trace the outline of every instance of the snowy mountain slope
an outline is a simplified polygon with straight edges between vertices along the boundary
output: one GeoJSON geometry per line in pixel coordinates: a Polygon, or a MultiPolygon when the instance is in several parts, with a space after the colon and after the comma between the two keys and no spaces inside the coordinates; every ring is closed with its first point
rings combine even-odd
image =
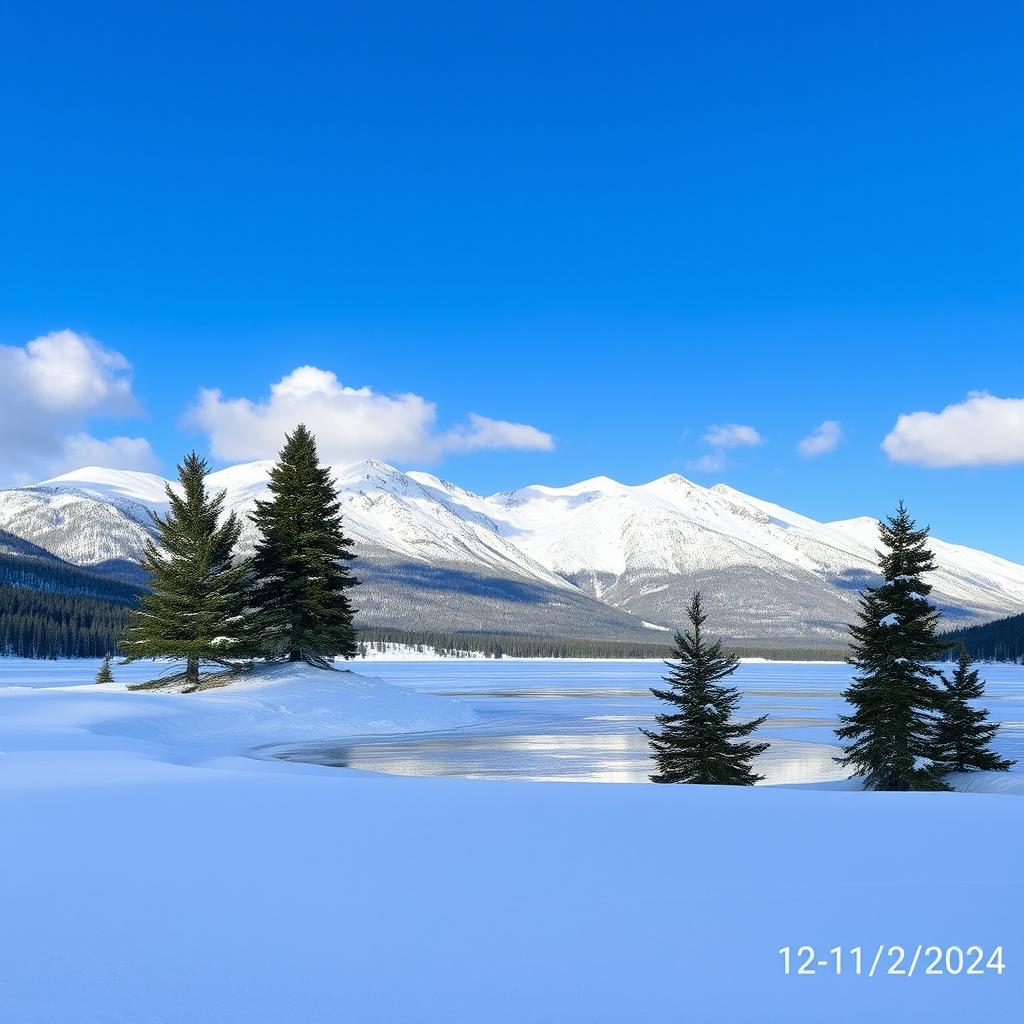
{"type": "MultiPolygon", "coordinates": [[[[1008,560],[971,548],[932,538],[930,543],[938,565],[930,580],[937,600],[957,606],[961,605],[974,607],[986,618],[1007,614],[1007,609],[1019,611],[1024,607],[1024,567],[1008,560]]],[[[877,547],[878,523],[869,516],[827,524],[828,528],[860,544],[866,558],[874,560],[874,552],[877,547]]]]}
{"type": "MultiPolygon", "coordinates": [[[[373,550],[394,560],[403,559],[427,564],[490,570],[500,575],[514,575],[566,591],[570,585],[499,534],[494,525],[471,515],[462,516],[449,504],[441,500],[416,477],[374,460],[332,467],[348,535],[364,550],[373,550]]],[[[265,496],[266,482],[272,463],[263,461],[210,474],[210,488],[226,490],[226,507],[246,518],[259,497],[265,496]]],[[[255,538],[251,523],[245,523],[243,547],[250,547],[255,538]]]]}
{"type": "MultiPolygon", "coordinates": [[[[706,489],[674,474],[634,488],[601,477],[565,488],[531,487],[487,499],[504,532],[538,559],[600,598],[654,622],[678,621],[693,586],[705,587],[722,627],[739,640],[766,636],[838,638],[855,610],[858,589],[876,573],[877,520],[824,524],[721,484],[706,489]]],[[[1024,567],[972,549],[934,540],[939,569],[933,576],[934,598],[951,619],[974,620],[993,617],[1024,606],[1024,567]]]]}
{"type": "MultiPolygon", "coordinates": [[[[622,637],[638,633],[644,628],[626,613],[592,600],[481,522],[462,518],[412,478],[382,463],[368,462],[334,468],[347,528],[361,560],[359,602],[365,617],[376,623],[437,629],[525,631],[571,635],[582,630],[600,636],[622,637]]],[[[109,571],[137,564],[150,533],[149,510],[166,510],[165,481],[150,474],[111,471],[90,467],[33,487],[0,492],[0,528],[74,564],[109,571]]],[[[226,507],[237,512],[243,521],[242,552],[250,550],[256,537],[248,516],[257,498],[265,493],[270,461],[233,467],[210,475],[210,487],[227,491],[226,507]]]]}
{"type": "MultiPolygon", "coordinates": [[[[358,599],[365,621],[411,628],[493,630],[568,635],[651,636],[651,626],[676,626],[694,587],[706,589],[719,628],[738,641],[835,642],[855,611],[859,589],[876,574],[877,522],[867,517],[825,524],[722,484],[707,489],[675,474],[633,487],[601,476],[562,488],[537,485],[484,497],[425,472],[405,472],[372,460],[333,467],[347,530],[361,560],[358,599]]],[[[151,474],[111,471],[92,467],[31,487],[0,492],[0,528],[75,564],[89,566],[136,563],[150,530],[149,511],[165,509],[164,480],[151,474]]],[[[952,622],[977,622],[1020,611],[1024,604],[1024,566],[966,547],[933,540],[939,567],[933,576],[934,598],[952,622]]],[[[234,466],[211,474],[209,486],[226,490],[226,504],[244,520],[241,550],[250,550],[256,537],[247,516],[266,487],[271,461],[234,466]]]]}
{"type": "MultiPolygon", "coordinates": [[[[554,635],[634,636],[644,629],[629,613],[594,600],[501,535],[494,524],[460,502],[484,501],[426,474],[407,474],[376,460],[332,467],[348,535],[353,539],[362,584],[355,597],[364,621],[397,627],[481,631],[526,632],[554,635]]],[[[250,552],[257,536],[248,516],[256,500],[264,494],[272,462],[257,462],[211,473],[209,486],[226,491],[226,508],[235,511],[243,522],[240,550],[250,552]]]]}
{"type": "Polygon", "coordinates": [[[60,484],[0,491],[0,528],[37,546],[67,562],[131,579],[139,576],[137,566],[150,533],[149,512],[146,506],[134,500],[114,495],[105,497],[60,484]]]}
{"type": "Polygon", "coordinates": [[[144,472],[113,470],[92,466],[73,471],[40,483],[37,487],[54,490],[71,490],[114,503],[127,502],[130,506],[141,505],[147,508],[161,511],[167,507],[166,488],[168,481],[158,475],[144,472]]]}

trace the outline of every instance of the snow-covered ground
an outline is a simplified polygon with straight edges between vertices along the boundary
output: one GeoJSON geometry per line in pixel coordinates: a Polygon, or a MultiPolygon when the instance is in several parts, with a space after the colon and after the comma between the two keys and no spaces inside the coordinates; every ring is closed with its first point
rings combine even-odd
{"type": "MultiPolygon", "coordinates": [[[[274,1022],[707,1021],[1014,1021],[1023,998],[1024,803],[991,794],[872,794],[789,786],[748,790],[677,786],[592,786],[389,776],[246,756],[262,745],[416,730],[476,730],[479,701],[440,694],[483,690],[482,673],[504,673],[511,687],[527,678],[523,662],[374,663],[374,675],[280,671],[260,681],[192,695],[127,692],[124,668],[110,687],[89,684],[95,664],[0,662],[0,1020],[7,1024],[274,1022]],[[875,946],[879,944],[1004,945],[1007,971],[970,976],[784,976],[779,947],[875,946]],[[51,686],[26,686],[39,668],[51,686]]],[[[745,687],[817,716],[830,670],[751,665],[745,687]]],[[[1006,668],[992,687],[993,707],[1016,708],[1024,668],[1006,668]]],[[[621,682],[607,664],[575,664],[577,680],[621,682]]]]}

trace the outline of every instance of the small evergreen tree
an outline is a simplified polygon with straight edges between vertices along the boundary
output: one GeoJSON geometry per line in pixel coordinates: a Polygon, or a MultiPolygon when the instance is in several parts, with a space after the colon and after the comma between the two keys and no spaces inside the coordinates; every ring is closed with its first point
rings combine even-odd
{"type": "Polygon", "coordinates": [[[245,646],[244,594],[249,577],[247,564],[233,564],[232,553],[241,529],[234,512],[221,521],[225,492],[209,496],[204,482],[209,469],[207,461],[192,451],[179,467],[180,493],[168,485],[166,491],[170,507],[167,515],[151,514],[159,542],[148,542],[141,564],[150,577],[150,590],[142,599],[140,608],[132,613],[122,647],[128,663],[142,658],[179,659],[186,661],[185,680],[189,686],[198,685],[200,664],[207,661],[226,666],[232,664],[231,655],[240,653],[245,646]]]}
{"type": "Polygon", "coordinates": [[[934,664],[948,648],[937,637],[938,612],[928,599],[932,587],[923,578],[936,567],[927,542],[929,529],[918,529],[902,501],[895,514],[879,525],[884,552],[878,552],[883,580],[879,586],[866,589],[860,600],[859,623],[850,626],[852,655],[847,661],[859,672],[843,696],[853,707],[853,714],[841,716],[837,736],[848,743],[838,762],[862,777],[868,789],[896,791],[944,789],[935,742],[936,715],[941,705],[941,692],[933,680],[941,674],[934,664]]]}
{"type": "Polygon", "coordinates": [[[723,654],[720,641],[709,643],[704,639],[703,626],[707,619],[699,591],[694,593],[687,615],[692,627],[686,633],[675,633],[675,663],[667,661],[669,690],[650,689],[655,696],[675,706],[677,711],[655,716],[661,731],[641,730],[648,738],[658,771],[649,777],[655,783],[687,783],[733,785],[752,785],[763,778],[753,772],[750,762],[770,745],[745,740],[767,719],[767,715],[745,722],[733,721],[740,697],[739,690],[718,684],[736,670],[738,663],[736,656],[723,654]]]}
{"type": "Polygon", "coordinates": [[[251,518],[260,533],[253,560],[256,582],[253,598],[259,652],[268,658],[304,662],[323,667],[334,657],[353,658],[358,652],[353,610],[347,592],[357,582],[346,567],[352,557],[350,540],[343,535],[339,505],[329,470],[319,465],[315,438],[301,423],[287,439],[269,478],[270,499],[258,501],[251,518]]]}
{"type": "Polygon", "coordinates": [[[983,696],[984,688],[977,669],[973,669],[970,657],[965,647],[961,646],[957,666],[951,679],[944,679],[944,692],[942,696],[940,716],[935,735],[937,757],[946,771],[959,772],[975,770],[1006,771],[1015,763],[1011,760],[1004,759],[991,750],[990,744],[998,730],[998,723],[988,723],[988,711],[970,704],[983,696]]]}
{"type": "Polygon", "coordinates": [[[111,659],[109,653],[104,657],[95,679],[95,684],[106,684],[114,682],[114,679],[111,667],[111,659]]]}

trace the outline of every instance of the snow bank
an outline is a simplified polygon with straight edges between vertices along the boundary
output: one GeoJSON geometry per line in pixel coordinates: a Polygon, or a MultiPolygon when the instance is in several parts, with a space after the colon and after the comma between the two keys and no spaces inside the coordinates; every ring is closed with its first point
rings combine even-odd
{"type": "Polygon", "coordinates": [[[258,744],[449,729],[477,723],[477,714],[456,700],[412,691],[349,671],[288,665],[257,669],[228,686],[195,694],[150,694],[158,713],[141,717],[121,718],[95,726],[95,730],[171,744],[179,749],[218,747],[226,753],[241,752],[258,744]]]}
{"type": "MultiPolygon", "coordinates": [[[[187,695],[175,692],[129,691],[125,684],[0,689],[0,753],[44,750],[51,759],[61,750],[96,749],[98,737],[119,737],[118,752],[135,756],[141,753],[175,764],[197,764],[215,757],[244,755],[257,746],[281,742],[342,739],[359,736],[443,730],[477,724],[477,713],[455,699],[413,691],[349,671],[317,669],[306,665],[284,665],[258,669],[227,686],[187,695]]],[[[10,771],[1,781],[12,782],[10,771]]]]}

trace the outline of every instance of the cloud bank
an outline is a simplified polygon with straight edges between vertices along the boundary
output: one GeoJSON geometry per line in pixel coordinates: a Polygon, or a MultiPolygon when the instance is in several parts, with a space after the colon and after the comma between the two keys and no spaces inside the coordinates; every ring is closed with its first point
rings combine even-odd
{"type": "Polygon", "coordinates": [[[437,405],[415,394],[384,395],[367,387],[355,388],[344,385],[333,372],[310,366],[300,366],[271,386],[269,397],[255,401],[245,398],[227,398],[219,389],[203,389],[185,421],[207,433],[213,456],[224,461],[247,461],[273,457],[280,449],[284,435],[302,421],[316,434],[321,456],[328,462],[337,463],[372,457],[397,461],[433,462],[448,454],[497,449],[551,451],[555,445],[555,438],[533,426],[470,414],[465,423],[448,432],[437,430],[437,405]]]}
{"type": "Polygon", "coordinates": [[[132,388],[131,365],[121,353],[106,348],[91,338],[66,329],[39,337],[22,346],[0,346],[0,456],[4,483],[24,483],[91,462],[128,469],[155,469],[159,464],[146,438],[116,437],[103,441],[84,430],[90,418],[119,418],[139,415],[141,410],[132,388]]]}
{"type": "Polygon", "coordinates": [[[949,405],[937,413],[923,411],[900,415],[895,426],[882,442],[882,448],[893,461],[935,468],[962,466],[1004,465],[1024,463],[1024,399],[1000,398],[985,392],[971,392],[963,402],[949,405]]]}

